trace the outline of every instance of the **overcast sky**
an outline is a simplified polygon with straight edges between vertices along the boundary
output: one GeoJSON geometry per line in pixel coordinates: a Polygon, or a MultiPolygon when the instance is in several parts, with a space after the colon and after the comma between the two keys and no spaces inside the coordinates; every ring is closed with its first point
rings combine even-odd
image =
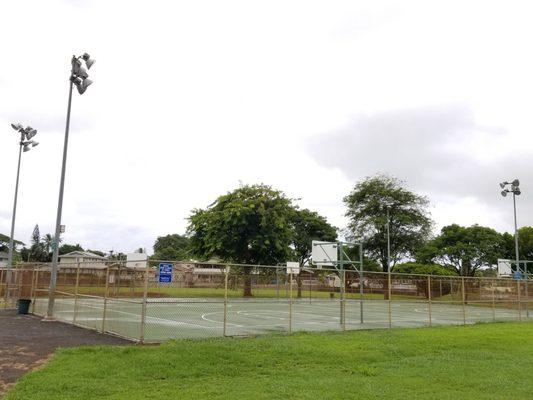
{"type": "Polygon", "coordinates": [[[533,7],[529,1],[289,1],[47,1],[1,1],[0,134],[2,181],[0,192],[0,233],[9,234],[17,155],[17,136],[8,123],[20,122],[38,129],[39,146],[23,156],[15,238],[28,242],[33,226],[38,222],[42,233],[54,232],[71,56],[89,52],[97,61],[89,72],[94,83],[83,96],[74,94],[64,204],[65,241],[94,249],[129,252],[143,246],[150,252],[156,236],[184,232],[190,210],[209,205],[216,197],[245,183],[267,183],[300,200],[299,205],[319,211],[340,229],[346,224],[342,199],[360,178],[386,172],[406,181],[410,189],[429,196],[437,228],[450,223],[489,225],[501,231],[512,231],[512,199],[499,196],[498,181],[520,177],[523,194],[518,200],[519,225],[533,225],[533,174],[531,164],[533,153],[533,57],[531,49],[533,7]]]}

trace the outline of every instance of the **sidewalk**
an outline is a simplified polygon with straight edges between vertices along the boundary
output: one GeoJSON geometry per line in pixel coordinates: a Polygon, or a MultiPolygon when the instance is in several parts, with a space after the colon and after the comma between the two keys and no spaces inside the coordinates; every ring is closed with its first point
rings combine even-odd
{"type": "Polygon", "coordinates": [[[59,322],[42,322],[40,317],[29,315],[19,315],[13,310],[0,310],[0,397],[4,394],[8,389],[20,377],[43,364],[51,357],[56,348],[63,347],[75,347],[83,345],[126,345],[132,342],[59,322]]]}

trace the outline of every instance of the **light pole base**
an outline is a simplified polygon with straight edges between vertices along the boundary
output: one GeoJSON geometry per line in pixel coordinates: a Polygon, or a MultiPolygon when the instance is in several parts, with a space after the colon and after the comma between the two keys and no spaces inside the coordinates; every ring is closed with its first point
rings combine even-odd
{"type": "Polygon", "coordinates": [[[58,320],[57,318],[53,316],[49,317],[50,316],[46,316],[40,321],[45,322],[57,322],[58,320]]]}

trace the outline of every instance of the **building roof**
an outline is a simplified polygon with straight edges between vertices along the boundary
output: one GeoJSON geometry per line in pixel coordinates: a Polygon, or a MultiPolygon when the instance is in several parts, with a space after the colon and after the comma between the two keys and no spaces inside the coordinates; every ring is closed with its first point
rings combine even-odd
{"type": "Polygon", "coordinates": [[[72,258],[83,257],[96,259],[103,260],[107,260],[107,258],[90,252],[84,251],[72,251],[74,252],[67,253],[59,256],[59,258],[72,258]]]}

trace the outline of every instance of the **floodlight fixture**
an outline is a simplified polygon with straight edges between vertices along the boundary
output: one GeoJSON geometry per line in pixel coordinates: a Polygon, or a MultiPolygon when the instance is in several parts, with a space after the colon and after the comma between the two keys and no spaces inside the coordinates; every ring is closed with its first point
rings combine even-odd
{"type": "Polygon", "coordinates": [[[502,196],[505,197],[507,196],[508,191],[507,190],[503,190],[501,193],[502,196]]]}
{"type": "Polygon", "coordinates": [[[82,56],[82,58],[85,62],[88,69],[92,68],[91,67],[95,62],[95,60],[90,58],[90,55],[88,53],[84,53],[82,56]]]}
{"type": "Polygon", "coordinates": [[[37,133],[37,130],[29,128],[31,129],[28,130],[27,128],[25,136],[27,140],[29,140],[34,137],[37,133]]]}
{"type": "Polygon", "coordinates": [[[11,126],[14,130],[19,131],[23,129],[23,127],[20,123],[16,124],[11,123],[11,126]]]}
{"type": "Polygon", "coordinates": [[[38,144],[39,146],[39,142],[32,141],[32,148],[37,146],[38,144]]]}
{"type": "Polygon", "coordinates": [[[505,187],[508,183],[507,182],[503,182],[499,184],[502,189],[505,188],[505,187]]]}
{"type": "Polygon", "coordinates": [[[513,190],[513,193],[516,195],[520,195],[521,193],[520,189],[517,187],[513,190]]]}
{"type": "Polygon", "coordinates": [[[511,184],[514,187],[518,187],[520,183],[518,179],[514,179],[511,184]]]}
{"type": "Polygon", "coordinates": [[[86,79],[82,79],[78,77],[72,77],[71,79],[73,83],[76,87],[79,93],[79,94],[83,94],[86,90],[93,82],[93,81],[87,78],[86,79]]]}
{"type": "Polygon", "coordinates": [[[87,70],[83,67],[81,61],[78,59],[73,59],[72,66],[72,73],[78,77],[82,78],[83,79],[87,78],[88,76],[87,70]]]}
{"type": "Polygon", "coordinates": [[[27,144],[23,146],[23,152],[27,152],[31,150],[29,146],[29,144],[27,144]]]}

